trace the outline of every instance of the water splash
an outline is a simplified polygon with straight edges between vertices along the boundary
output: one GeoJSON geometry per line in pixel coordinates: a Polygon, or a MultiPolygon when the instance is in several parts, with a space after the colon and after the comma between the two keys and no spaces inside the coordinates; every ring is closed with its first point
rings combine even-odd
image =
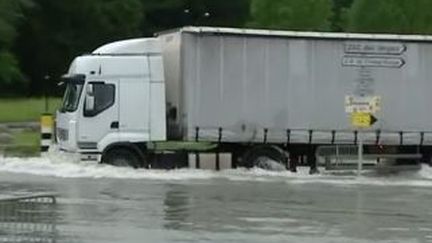
{"type": "Polygon", "coordinates": [[[0,158],[0,173],[7,173],[30,174],[32,175],[66,178],[96,178],[133,179],[166,180],[196,180],[225,179],[235,181],[247,181],[280,182],[305,184],[308,183],[322,183],[337,184],[343,186],[363,185],[394,186],[409,186],[432,187],[432,168],[427,165],[423,165],[419,171],[413,172],[405,172],[397,174],[387,175],[381,175],[373,173],[358,177],[353,174],[337,175],[324,172],[318,175],[309,175],[308,168],[299,168],[299,173],[294,173],[287,171],[268,171],[256,168],[252,169],[235,169],[220,171],[220,172],[205,170],[179,169],[175,170],[155,170],[124,168],[114,167],[109,165],[99,164],[92,162],[80,162],[75,158],[59,153],[48,153],[46,156],[33,158],[0,158]]]}

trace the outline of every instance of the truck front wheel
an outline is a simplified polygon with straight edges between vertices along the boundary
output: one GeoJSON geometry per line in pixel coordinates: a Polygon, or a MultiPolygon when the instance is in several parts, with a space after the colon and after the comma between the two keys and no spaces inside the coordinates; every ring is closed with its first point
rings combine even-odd
{"type": "Polygon", "coordinates": [[[114,148],[116,149],[111,149],[105,153],[105,154],[102,159],[102,163],[120,167],[129,167],[138,168],[140,164],[140,162],[139,158],[136,153],[130,150],[131,149],[121,148],[114,148]]]}

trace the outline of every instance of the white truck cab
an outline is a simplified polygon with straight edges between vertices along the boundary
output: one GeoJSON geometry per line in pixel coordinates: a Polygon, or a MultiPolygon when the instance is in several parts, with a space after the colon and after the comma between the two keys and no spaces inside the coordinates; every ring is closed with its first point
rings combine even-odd
{"type": "Polygon", "coordinates": [[[67,74],[62,77],[66,87],[62,106],[56,115],[57,119],[57,141],[61,150],[69,152],[81,153],[83,159],[92,159],[101,160],[102,153],[110,146],[132,143],[138,144],[153,141],[166,141],[165,85],[161,49],[158,40],[154,38],[141,38],[110,43],[97,49],[91,54],[77,57],[72,63],[67,74]]]}

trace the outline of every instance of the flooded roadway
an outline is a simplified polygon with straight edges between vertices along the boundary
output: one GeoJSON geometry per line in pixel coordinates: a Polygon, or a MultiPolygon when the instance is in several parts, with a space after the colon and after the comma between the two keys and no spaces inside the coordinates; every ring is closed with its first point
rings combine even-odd
{"type": "MultiPolygon", "coordinates": [[[[432,242],[432,169],[426,165],[419,171],[387,176],[369,175],[365,177],[324,175],[309,176],[306,170],[296,174],[288,172],[268,172],[260,170],[232,170],[217,172],[194,170],[153,171],[116,168],[102,165],[75,163],[45,158],[20,159],[0,158],[0,196],[5,197],[38,193],[54,193],[58,195],[55,215],[47,228],[33,234],[42,242],[215,242],[390,242],[432,242]],[[39,233],[46,231],[42,241],[39,233]]],[[[14,226],[0,221],[0,242],[20,242],[16,235],[26,226],[14,226]]],[[[27,230],[26,239],[31,239],[32,232],[27,230]]]]}

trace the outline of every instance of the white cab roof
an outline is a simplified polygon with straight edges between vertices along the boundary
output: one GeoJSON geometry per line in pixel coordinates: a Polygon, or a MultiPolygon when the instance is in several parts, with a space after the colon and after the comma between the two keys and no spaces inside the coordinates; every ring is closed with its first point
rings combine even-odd
{"type": "Polygon", "coordinates": [[[137,55],[142,54],[150,54],[161,53],[161,46],[157,38],[138,38],[136,39],[132,39],[119,41],[110,43],[102,46],[93,51],[92,54],[98,55],[133,54],[137,55]]]}

